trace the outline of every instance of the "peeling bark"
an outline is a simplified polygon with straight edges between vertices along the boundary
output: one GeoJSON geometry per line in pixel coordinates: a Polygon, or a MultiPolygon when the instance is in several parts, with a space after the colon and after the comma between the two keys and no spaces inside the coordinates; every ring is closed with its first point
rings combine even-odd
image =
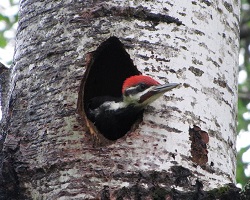
{"type": "Polygon", "coordinates": [[[196,163],[202,167],[202,168],[206,167],[207,161],[208,163],[208,158],[207,153],[208,155],[207,145],[209,141],[209,138],[208,133],[200,129],[199,127],[195,126],[194,127],[189,129],[190,139],[192,143],[191,144],[191,149],[192,161],[196,163]]]}
{"type": "Polygon", "coordinates": [[[1,135],[7,135],[0,157],[2,180],[0,177],[0,198],[21,199],[148,199],[186,199],[190,196],[194,199],[225,199],[229,197],[239,198],[239,190],[231,185],[221,186],[231,182],[235,183],[235,160],[237,81],[239,34],[239,1],[182,1],[173,3],[165,1],[76,1],[72,0],[60,1],[27,1],[21,1],[14,64],[2,101],[5,106],[3,120],[1,124],[1,135]],[[90,136],[87,132],[85,123],[76,112],[78,92],[81,80],[86,69],[86,55],[95,49],[110,36],[116,36],[121,40],[134,63],[142,73],[151,76],[160,82],[178,82],[182,84],[181,88],[167,94],[155,102],[145,110],[142,121],[136,129],[114,143],[100,147],[94,147],[90,136]],[[193,134],[200,140],[190,139],[190,127],[194,127],[193,134]],[[224,188],[221,197],[221,190],[211,194],[212,188],[224,188]],[[196,154],[199,148],[204,148],[202,154],[196,154]]]}

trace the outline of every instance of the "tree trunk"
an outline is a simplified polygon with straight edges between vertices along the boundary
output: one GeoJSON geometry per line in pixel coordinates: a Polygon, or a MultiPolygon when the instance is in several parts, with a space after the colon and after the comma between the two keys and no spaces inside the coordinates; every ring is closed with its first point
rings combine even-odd
{"type": "Polygon", "coordinates": [[[2,187],[6,191],[1,193],[4,198],[29,199],[105,199],[113,198],[152,199],[175,198],[174,194],[169,192],[170,188],[176,187],[183,191],[193,191],[204,196],[200,189],[208,190],[229,183],[235,183],[235,159],[237,83],[239,36],[239,2],[226,0],[222,1],[182,1],[171,3],[167,1],[74,1],[70,0],[60,1],[28,1],[21,1],[19,23],[14,63],[8,96],[4,98],[4,114],[2,124],[4,143],[2,154],[2,187]],[[101,146],[94,146],[83,119],[76,113],[78,92],[85,69],[85,55],[94,50],[104,41],[114,34],[121,40],[134,63],[143,74],[149,75],[163,83],[168,82],[179,82],[182,86],[170,92],[147,107],[142,120],[138,128],[112,144],[101,146]]]}

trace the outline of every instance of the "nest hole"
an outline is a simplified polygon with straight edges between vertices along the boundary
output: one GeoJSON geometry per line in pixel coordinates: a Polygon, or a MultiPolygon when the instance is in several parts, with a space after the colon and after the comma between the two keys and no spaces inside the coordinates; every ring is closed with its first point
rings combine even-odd
{"type": "MultiPolygon", "coordinates": [[[[103,124],[102,127],[98,125],[97,120],[93,119],[90,112],[96,111],[95,109],[91,110],[90,107],[94,107],[98,104],[102,104],[103,100],[112,101],[117,101],[122,98],[122,86],[124,81],[129,77],[135,75],[140,75],[141,73],[133,63],[129,55],[125,50],[124,46],[118,38],[114,36],[112,36],[100,44],[98,48],[95,51],[91,52],[86,55],[86,69],[85,73],[81,82],[78,98],[77,108],[78,112],[84,120],[91,134],[94,138],[98,138],[98,141],[109,140],[116,140],[123,136],[127,133],[122,133],[116,134],[113,132],[108,130],[115,126],[115,122],[112,124],[110,119],[116,120],[116,117],[112,118],[104,117],[101,120],[103,124]],[[106,131],[101,131],[100,129],[104,130],[106,131]]],[[[142,118],[143,111],[134,118],[134,121],[129,130],[134,129],[139,122],[142,118]]],[[[124,124],[126,124],[128,120],[124,120],[124,124]]],[[[120,127],[116,127],[118,131],[120,127]]]]}

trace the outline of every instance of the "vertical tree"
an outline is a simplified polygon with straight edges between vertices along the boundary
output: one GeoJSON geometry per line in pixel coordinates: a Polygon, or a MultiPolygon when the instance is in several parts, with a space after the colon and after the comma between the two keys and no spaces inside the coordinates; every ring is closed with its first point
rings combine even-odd
{"type": "Polygon", "coordinates": [[[169,189],[178,185],[183,191],[196,191],[196,195],[206,195],[199,192],[203,188],[207,190],[235,181],[235,157],[237,82],[238,50],[239,42],[239,2],[226,0],[221,2],[197,1],[182,1],[173,3],[164,1],[71,1],[21,1],[19,24],[14,62],[14,66],[9,74],[10,79],[2,79],[6,92],[3,103],[4,109],[4,119],[1,125],[4,142],[2,150],[2,176],[1,185],[3,198],[10,196],[19,199],[87,199],[118,197],[137,199],[146,198],[159,199],[179,194],[169,189]],[[143,119],[138,128],[112,144],[94,147],[83,121],[76,113],[76,105],[80,83],[84,72],[85,55],[98,47],[100,43],[113,35],[117,36],[124,45],[134,63],[140,71],[153,77],[161,82],[180,82],[182,87],[166,95],[148,107],[144,114],[143,119]]]}

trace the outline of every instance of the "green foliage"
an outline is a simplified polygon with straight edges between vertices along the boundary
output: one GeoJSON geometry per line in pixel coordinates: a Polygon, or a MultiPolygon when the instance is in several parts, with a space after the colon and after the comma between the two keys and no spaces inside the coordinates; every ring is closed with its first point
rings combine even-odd
{"type": "MultiPolygon", "coordinates": [[[[10,43],[11,40],[13,40],[15,39],[10,36],[15,35],[15,31],[13,28],[14,24],[16,23],[18,19],[18,16],[17,11],[15,14],[15,8],[16,10],[17,8],[17,0],[4,0],[4,2],[1,2],[0,7],[0,47],[1,51],[0,60],[2,60],[2,58],[5,62],[9,62],[7,61],[5,59],[6,53],[4,56],[5,49],[7,45],[10,46],[9,44],[13,44],[15,42],[10,43]],[[12,9],[10,10],[9,11],[7,7],[6,9],[6,5],[10,5],[8,6],[12,9]],[[14,11],[12,8],[13,8],[13,6],[15,6],[14,9],[15,7],[14,11]]],[[[8,55],[9,51],[8,50],[7,56],[8,55]]],[[[10,60],[8,61],[11,62],[10,60]]]]}
{"type": "Polygon", "coordinates": [[[238,101],[238,124],[237,128],[238,132],[241,130],[247,130],[247,129],[249,122],[249,121],[243,118],[243,114],[247,112],[247,108],[246,107],[248,103],[249,102],[242,100],[244,99],[239,98],[238,101]]]}
{"type": "Polygon", "coordinates": [[[7,40],[4,36],[3,32],[0,32],[0,47],[3,48],[7,45],[7,40]]]}
{"type": "Polygon", "coordinates": [[[5,32],[11,29],[13,25],[15,22],[16,21],[12,22],[8,16],[4,16],[4,15],[0,13],[0,23],[1,21],[4,25],[5,23],[5,27],[4,29],[0,31],[0,47],[2,48],[6,46],[8,41],[8,40],[4,35],[5,32]]]}
{"type": "Polygon", "coordinates": [[[249,146],[242,148],[240,150],[237,155],[237,165],[236,176],[236,180],[237,182],[243,184],[241,185],[245,185],[249,180],[248,176],[247,178],[244,171],[248,164],[249,163],[244,163],[242,160],[242,155],[250,148],[250,144],[249,146]]]}

